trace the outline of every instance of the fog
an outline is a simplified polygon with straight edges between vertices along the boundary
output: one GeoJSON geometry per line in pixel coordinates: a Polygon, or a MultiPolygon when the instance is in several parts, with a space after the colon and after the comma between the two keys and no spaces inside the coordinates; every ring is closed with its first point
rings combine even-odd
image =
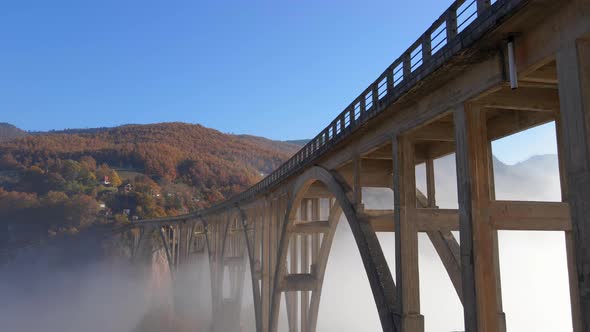
{"type": "MultiPolygon", "coordinates": [[[[173,283],[162,251],[156,251],[148,265],[131,264],[128,258],[97,259],[92,262],[68,263],[67,257],[53,258],[56,253],[48,248],[42,255],[22,253],[14,263],[0,268],[0,319],[3,331],[87,332],[110,331],[208,331],[211,323],[211,287],[207,254],[195,256],[192,262],[175,272],[173,283]]],[[[501,278],[504,310],[509,331],[571,331],[571,324],[564,235],[560,232],[504,232],[499,232],[501,278]]],[[[328,263],[321,299],[317,331],[380,331],[380,324],[370,288],[357,247],[345,217],[339,223],[328,263]]],[[[419,234],[419,254],[421,313],[425,316],[426,331],[447,332],[464,330],[462,306],[441,262],[427,236],[419,234]]],[[[512,166],[494,161],[497,199],[560,201],[556,155],[536,157],[512,166]]],[[[435,161],[437,201],[440,207],[456,208],[457,202],[454,159],[452,155],[435,161]]],[[[249,266],[245,272],[241,317],[242,331],[255,331],[255,324],[249,266]]],[[[390,189],[364,188],[365,207],[372,209],[392,209],[393,195],[390,189]]],[[[395,270],[394,233],[379,233],[378,237],[391,270],[395,270]]],[[[281,305],[280,331],[287,330],[284,296],[281,305]]],[[[417,186],[424,190],[423,166],[417,166],[417,186]]]]}
{"type": "MultiPolygon", "coordinates": [[[[546,232],[502,231],[498,234],[503,303],[508,331],[572,331],[571,322],[564,232],[546,232]]],[[[339,223],[327,267],[318,322],[318,331],[377,331],[381,329],[368,281],[348,223],[343,216],[339,223]]],[[[421,312],[425,317],[425,330],[435,332],[464,331],[462,306],[434,248],[425,234],[419,234],[419,261],[421,312]]],[[[506,165],[495,158],[494,163],[496,193],[497,200],[561,201],[557,155],[537,156],[516,165],[506,165]]],[[[442,208],[457,208],[456,176],[454,154],[435,161],[436,203],[442,208]]],[[[369,209],[392,209],[393,194],[391,190],[380,188],[364,188],[363,193],[364,206],[369,209]]],[[[393,233],[379,233],[378,237],[391,270],[395,272],[395,241],[393,233]]],[[[425,192],[426,183],[424,165],[419,165],[416,172],[418,188],[425,192]]]]}
{"type": "Polygon", "coordinates": [[[3,331],[84,332],[124,331],[142,332],[155,331],[208,331],[211,317],[211,306],[209,268],[207,260],[198,258],[176,273],[177,282],[172,283],[165,256],[161,250],[154,253],[149,263],[144,264],[132,263],[128,257],[88,258],[90,262],[70,261],[61,249],[48,248],[41,253],[35,252],[21,254],[11,263],[0,268],[0,320],[3,331]]]}
{"type": "Polygon", "coordinates": [[[2,280],[0,287],[1,301],[0,319],[3,331],[44,331],[48,332],[107,331],[132,331],[149,309],[150,295],[146,290],[148,280],[135,274],[125,264],[112,262],[97,262],[75,267],[55,267],[39,262],[28,264],[20,260],[15,263],[3,268],[1,272],[2,280]]]}

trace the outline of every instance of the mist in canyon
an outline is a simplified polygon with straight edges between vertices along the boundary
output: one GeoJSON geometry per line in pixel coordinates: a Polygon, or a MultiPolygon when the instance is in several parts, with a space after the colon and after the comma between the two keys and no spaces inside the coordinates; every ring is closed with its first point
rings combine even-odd
{"type": "MultiPolygon", "coordinates": [[[[15,263],[0,268],[0,319],[3,331],[77,332],[120,331],[142,332],[159,331],[209,331],[212,317],[209,266],[206,254],[199,256],[176,272],[173,283],[163,251],[154,252],[150,264],[139,266],[130,264],[128,259],[112,258],[77,264],[63,264],[52,261],[50,250],[38,257],[25,252],[18,257],[15,263]]],[[[503,232],[499,234],[503,305],[509,331],[571,331],[571,324],[564,235],[560,232],[503,232]]],[[[317,331],[377,331],[381,329],[368,281],[350,228],[343,216],[339,223],[327,267],[321,300],[317,331]]],[[[463,331],[462,306],[441,262],[428,238],[422,233],[419,238],[419,254],[421,311],[425,318],[426,331],[439,332],[463,331]]],[[[556,155],[542,155],[511,166],[495,160],[494,165],[497,199],[516,200],[561,201],[556,155]]],[[[435,161],[437,203],[442,208],[457,208],[457,199],[454,155],[435,161]]],[[[256,331],[249,266],[245,273],[241,318],[242,331],[256,331]]],[[[380,188],[365,188],[363,195],[366,209],[392,209],[393,197],[392,190],[380,188]]],[[[395,271],[395,242],[393,233],[379,233],[378,237],[391,270],[395,271]]],[[[423,166],[416,167],[418,188],[425,192],[425,178],[423,166]]],[[[287,329],[284,296],[281,303],[280,332],[287,329]]]]}
{"type": "MultiPolygon", "coordinates": [[[[503,304],[508,331],[572,331],[564,233],[558,232],[499,231],[499,249],[503,304]]],[[[367,277],[350,228],[344,216],[339,223],[328,263],[323,289],[317,331],[380,331],[380,324],[367,277]]],[[[426,234],[419,234],[419,261],[421,312],[425,317],[425,330],[431,332],[464,331],[462,306],[442,263],[426,234]]],[[[543,155],[534,157],[513,165],[507,165],[494,158],[496,197],[500,200],[561,201],[558,161],[556,155],[543,155]]],[[[437,205],[442,208],[457,208],[457,198],[455,156],[450,155],[435,161],[435,176],[437,205]]],[[[367,209],[392,209],[393,192],[386,188],[363,188],[363,201],[367,209]]],[[[395,241],[393,233],[378,233],[378,237],[391,271],[395,273],[395,241]]],[[[416,169],[417,186],[422,192],[426,192],[425,165],[418,165],[416,169]]],[[[458,241],[459,232],[453,232],[458,241]]]]}
{"type": "Polygon", "coordinates": [[[83,262],[75,252],[76,248],[43,248],[43,253],[35,250],[20,253],[11,263],[0,267],[0,319],[2,331],[89,332],[120,331],[124,332],[209,331],[211,316],[210,282],[208,260],[198,257],[181,271],[174,274],[177,281],[173,283],[164,252],[160,250],[153,253],[150,262],[140,263],[132,262],[126,255],[103,257],[95,244],[75,243],[77,247],[92,246],[92,250],[83,250],[90,256],[83,262]],[[74,258],[70,259],[65,251],[70,251],[74,258]]]}

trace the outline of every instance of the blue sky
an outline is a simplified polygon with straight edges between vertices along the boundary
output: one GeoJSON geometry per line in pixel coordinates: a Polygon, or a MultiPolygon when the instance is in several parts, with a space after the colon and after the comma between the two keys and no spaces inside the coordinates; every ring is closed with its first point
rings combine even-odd
{"type": "Polygon", "coordinates": [[[292,139],[313,137],[343,109],[425,30],[450,4],[451,0],[381,0],[353,1],[349,0],[251,1],[236,0],[118,1],[33,0],[4,2],[0,11],[0,121],[12,123],[26,130],[40,130],[113,126],[122,124],[179,121],[202,124],[225,132],[254,134],[275,139],[292,139]]]}

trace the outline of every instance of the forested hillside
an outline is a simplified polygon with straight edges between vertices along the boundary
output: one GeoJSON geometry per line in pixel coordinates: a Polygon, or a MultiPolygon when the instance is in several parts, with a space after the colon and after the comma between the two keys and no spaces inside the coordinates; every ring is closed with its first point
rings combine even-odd
{"type": "Polygon", "coordinates": [[[49,133],[30,135],[0,143],[0,221],[11,230],[5,233],[14,240],[25,234],[34,234],[33,239],[62,232],[77,232],[82,228],[97,222],[122,222],[187,213],[204,208],[244,190],[264,177],[298,150],[299,146],[252,136],[239,136],[226,134],[198,125],[179,123],[163,123],[150,125],[130,125],[113,128],[49,133]]]}
{"type": "Polygon", "coordinates": [[[0,143],[3,142],[17,138],[26,136],[28,133],[18,128],[13,125],[6,123],[0,123],[0,143]]]}

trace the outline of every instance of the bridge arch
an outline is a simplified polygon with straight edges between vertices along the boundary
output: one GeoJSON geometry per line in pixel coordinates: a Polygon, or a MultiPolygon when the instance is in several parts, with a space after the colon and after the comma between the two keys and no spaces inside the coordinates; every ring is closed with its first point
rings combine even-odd
{"type": "Polygon", "coordinates": [[[212,296],[213,320],[212,328],[216,331],[230,331],[237,330],[241,322],[242,300],[243,295],[247,260],[250,267],[255,314],[254,320],[258,331],[260,324],[260,288],[254,277],[256,271],[251,244],[252,240],[249,236],[248,218],[246,214],[238,205],[223,213],[209,216],[202,221],[206,224],[207,247],[209,255],[212,296]]]}
{"type": "Polygon", "coordinates": [[[286,272],[286,265],[288,248],[295,232],[297,210],[311,185],[316,182],[323,183],[335,200],[334,207],[331,207],[329,225],[329,230],[326,234],[326,242],[322,244],[320,259],[316,268],[311,275],[311,280],[316,282],[317,287],[313,287],[312,299],[310,309],[310,317],[308,325],[303,331],[314,331],[316,323],[322,284],[329,252],[337,223],[336,217],[343,213],[348,221],[356,243],[368,278],[383,331],[400,331],[400,315],[395,306],[395,284],[376,235],[374,231],[363,215],[359,214],[346,194],[345,186],[338,176],[319,166],[314,166],[302,174],[293,185],[290,198],[287,207],[282,229],[275,275],[270,314],[270,331],[276,331],[278,327],[278,319],[281,296],[285,289],[285,282],[289,277],[286,272]]]}

